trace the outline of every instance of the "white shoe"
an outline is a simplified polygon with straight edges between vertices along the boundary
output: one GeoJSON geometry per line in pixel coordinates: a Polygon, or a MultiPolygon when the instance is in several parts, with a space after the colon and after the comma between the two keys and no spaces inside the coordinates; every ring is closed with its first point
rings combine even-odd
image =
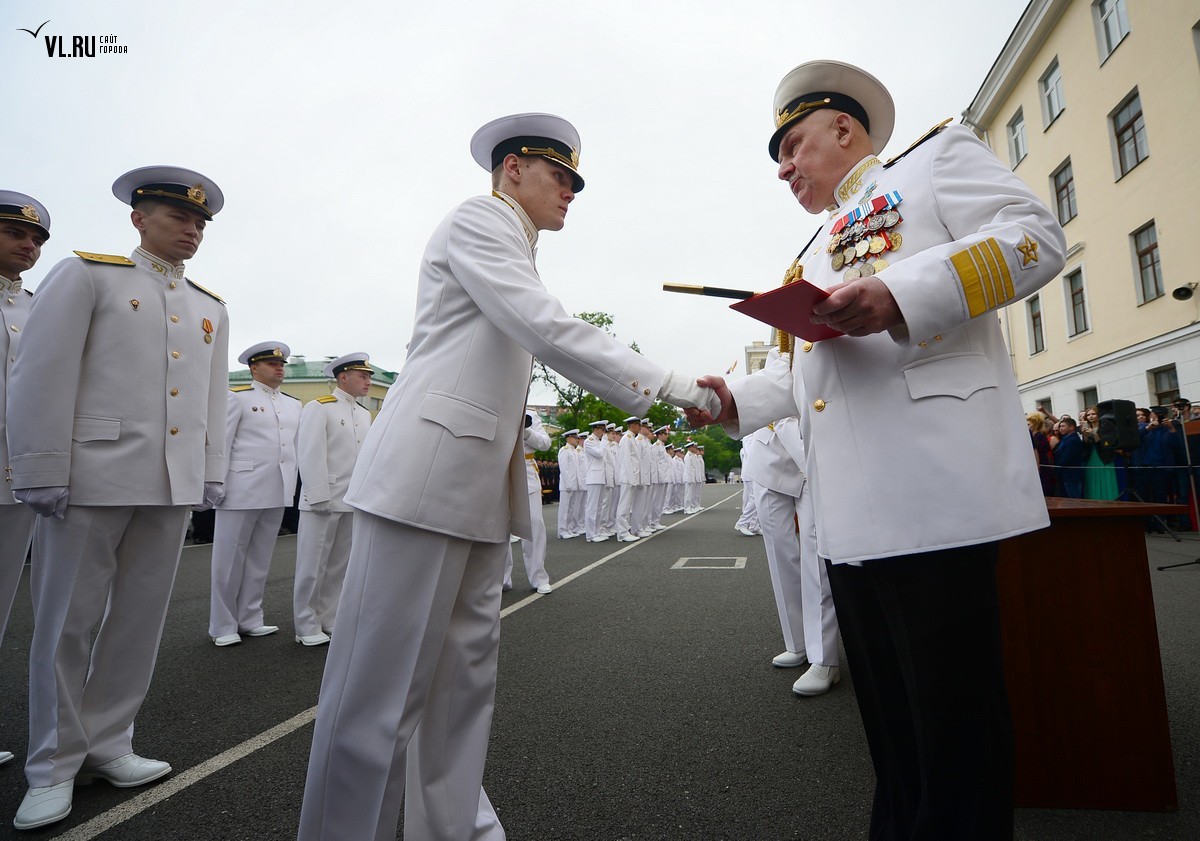
{"type": "Polygon", "coordinates": [[[618,542],[635,542],[640,538],[632,533],[629,533],[622,537],[617,538],[618,542]]]}
{"type": "Polygon", "coordinates": [[[263,625],[256,628],[242,631],[242,633],[252,637],[259,637],[271,635],[279,631],[279,626],[269,625],[263,625]]]}
{"type": "Polygon", "coordinates": [[[10,761],[14,758],[14,753],[7,751],[0,751],[0,765],[4,764],[10,761]]]}
{"type": "Polygon", "coordinates": [[[754,536],[756,532],[744,526],[735,526],[735,530],[743,535],[748,536],[754,536]]]}
{"type": "Polygon", "coordinates": [[[828,692],[832,686],[840,681],[840,672],[839,667],[814,664],[793,684],[793,693],[802,696],[815,696],[828,692]]]}
{"type": "Polygon", "coordinates": [[[772,665],[779,668],[789,668],[796,667],[807,664],[808,660],[806,654],[802,652],[794,652],[787,650],[773,658],[772,665]]]}
{"type": "Polygon", "coordinates": [[[238,644],[243,641],[239,634],[234,633],[211,638],[217,647],[224,647],[238,644]]]}
{"type": "Polygon", "coordinates": [[[595,543],[604,542],[610,539],[610,535],[604,534],[603,535],[599,535],[593,538],[588,538],[589,541],[595,543]]]}
{"type": "Polygon", "coordinates": [[[328,644],[331,638],[323,632],[315,634],[307,635],[295,635],[296,642],[308,647],[313,647],[328,644]]]}
{"type": "Polygon", "coordinates": [[[115,787],[123,788],[140,786],[165,776],[171,772],[172,768],[169,763],[141,757],[132,752],[116,759],[99,765],[81,768],[76,778],[76,782],[81,785],[87,785],[98,779],[105,780],[115,787]]]}
{"type": "Polygon", "coordinates": [[[29,788],[16,813],[13,824],[16,829],[32,829],[62,820],[71,813],[74,781],[70,780],[51,786],[29,788]]]}
{"type": "Polygon", "coordinates": [[[512,583],[507,583],[502,585],[502,592],[507,592],[512,590],[512,583]]]}
{"type": "Polygon", "coordinates": [[[548,594],[552,592],[552,588],[550,584],[544,584],[535,588],[536,592],[540,594],[548,594]]]}

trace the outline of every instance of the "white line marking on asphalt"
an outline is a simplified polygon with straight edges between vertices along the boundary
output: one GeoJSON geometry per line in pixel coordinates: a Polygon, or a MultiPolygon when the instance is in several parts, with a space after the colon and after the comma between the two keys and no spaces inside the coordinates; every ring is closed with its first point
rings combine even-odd
{"type": "Polygon", "coordinates": [[[244,742],[145,791],[133,798],[56,837],[65,841],[87,841],[129,819],[195,783],[310,723],[315,719],[316,706],[297,714],[292,718],[244,742]]]}
{"type": "MultiPolygon", "coordinates": [[[[88,841],[245,757],[292,733],[315,720],[317,707],[313,706],[286,721],[216,756],[162,782],[117,806],[54,838],[58,841],[88,841]]],[[[562,586],[647,541],[689,520],[703,512],[698,512],[674,523],[651,536],[626,545],[607,556],[559,580],[555,587],[562,586]]],[[[533,594],[501,611],[502,618],[542,598],[542,594],[533,594]]],[[[738,494],[732,494],[704,510],[715,508],[738,494]]]]}

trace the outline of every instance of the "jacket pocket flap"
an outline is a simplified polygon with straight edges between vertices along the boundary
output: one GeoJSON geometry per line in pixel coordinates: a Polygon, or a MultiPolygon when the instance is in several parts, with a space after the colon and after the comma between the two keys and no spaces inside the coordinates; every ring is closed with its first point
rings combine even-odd
{"type": "Polygon", "coordinates": [[[77,442],[84,442],[98,440],[118,440],[121,422],[119,419],[83,416],[75,416],[72,435],[73,440],[77,442]]]}
{"type": "Polygon", "coordinates": [[[251,460],[231,460],[229,463],[229,470],[232,472],[247,472],[253,470],[254,462],[251,460]]]}
{"type": "Polygon", "coordinates": [[[937,357],[914,363],[904,368],[904,373],[910,394],[913,399],[935,396],[952,396],[963,400],[980,389],[997,386],[996,375],[989,361],[982,354],[964,353],[937,357]]]}
{"type": "Polygon", "coordinates": [[[498,418],[495,412],[451,394],[431,390],[423,399],[418,417],[441,425],[457,437],[471,436],[490,441],[494,439],[498,423],[498,418]]]}

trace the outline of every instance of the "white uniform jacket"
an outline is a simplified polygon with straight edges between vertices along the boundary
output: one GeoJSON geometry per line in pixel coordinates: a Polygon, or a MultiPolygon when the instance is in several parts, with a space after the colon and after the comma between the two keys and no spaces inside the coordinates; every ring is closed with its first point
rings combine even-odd
{"type": "Polygon", "coordinates": [[[356,459],[371,423],[370,413],[349,394],[336,387],[330,395],[316,398],[303,406],[300,417],[296,452],[302,487],[299,509],[309,511],[313,503],[330,502],[332,511],[347,512],[351,510],[344,498],[356,459]]]}
{"type": "MultiPolygon", "coordinates": [[[[0,468],[9,468],[9,455],[5,428],[6,388],[21,336],[26,324],[32,304],[32,293],[19,283],[0,276],[0,328],[3,334],[0,338],[0,351],[3,355],[3,363],[0,367],[0,468]]],[[[0,505],[18,503],[11,493],[11,484],[6,481],[0,492],[0,505]]]]}
{"type": "Polygon", "coordinates": [[[293,503],[296,488],[297,468],[296,444],[301,412],[301,403],[290,395],[256,381],[248,386],[240,386],[230,389],[228,395],[226,427],[229,445],[229,468],[225,480],[225,497],[219,508],[227,510],[248,510],[287,507],[293,503]]]}
{"type": "Polygon", "coordinates": [[[621,437],[618,444],[619,456],[621,460],[622,474],[621,483],[633,486],[641,485],[643,481],[641,474],[639,451],[637,445],[638,436],[627,430],[621,437]]]}
{"type": "Polygon", "coordinates": [[[647,486],[657,482],[656,467],[650,441],[640,434],[635,442],[640,474],[642,484],[647,486]]]}
{"type": "Polygon", "coordinates": [[[542,451],[550,448],[551,440],[539,418],[534,412],[526,411],[526,416],[531,418],[531,425],[523,429],[522,436],[525,459],[527,484],[528,493],[541,493],[542,487],[538,469],[532,456],[538,451],[542,451]]]}
{"type": "Polygon", "coordinates": [[[531,537],[520,433],[533,356],[605,401],[630,412],[642,412],[654,401],[666,371],[597,328],[566,313],[558,300],[545,289],[534,266],[532,245],[517,211],[500,198],[479,195],[456,207],[434,231],[422,260],[409,356],[369,433],[352,478],[346,501],[358,509],[420,528],[482,542],[503,542],[510,534],[531,537]]]}
{"type": "Polygon", "coordinates": [[[574,449],[568,444],[564,444],[558,451],[559,479],[559,485],[560,491],[578,491],[581,487],[579,480],[579,467],[574,449]]]}
{"type": "Polygon", "coordinates": [[[223,481],[225,470],[225,402],[228,356],[228,320],[224,302],[183,278],[183,269],[165,263],[139,248],[130,258],[68,258],[53,267],[36,293],[8,386],[8,439],[14,488],[69,486],[71,504],[104,506],[197,504],[201,501],[204,481],[223,481]]]}
{"type": "Polygon", "coordinates": [[[1011,366],[995,310],[1030,295],[1060,273],[1065,246],[1062,230],[1052,214],[1004,164],[966,128],[954,125],[916,147],[889,169],[874,164],[855,180],[853,169],[841,186],[845,200],[829,217],[813,244],[801,255],[805,279],[825,289],[843,280],[827,249],[835,222],[858,205],[867,189],[875,199],[898,191],[902,247],[881,255],[890,264],[876,275],[893,293],[905,320],[902,328],[862,338],[840,337],[811,344],[798,341],[793,375],[776,380],[763,372],[731,383],[742,426],[752,430],[775,418],[796,415],[800,418],[817,518],[819,553],[839,563],[975,544],[1037,529],[1048,524],[1011,366]]]}
{"type": "Polygon", "coordinates": [[[584,441],[584,453],[587,463],[585,478],[585,485],[605,485],[605,455],[608,446],[603,437],[598,439],[592,435],[588,435],[584,441]]]}

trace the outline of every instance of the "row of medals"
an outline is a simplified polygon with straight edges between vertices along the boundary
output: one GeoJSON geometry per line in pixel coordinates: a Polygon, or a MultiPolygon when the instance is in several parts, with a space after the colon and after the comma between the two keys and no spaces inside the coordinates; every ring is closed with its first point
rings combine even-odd
{"type": "Polygon", "coordinates": [[[893,229],[903,220],[897,210],[890,209],[875,213],[856,222],[833,236],[826,249],[832,256],[832,267],[835,272],[847,268],[842,277],[845,282],[873,275],[890,265],[882,256],[884,253],[896,251],[902,246],[903,236],[893,229]]]}

